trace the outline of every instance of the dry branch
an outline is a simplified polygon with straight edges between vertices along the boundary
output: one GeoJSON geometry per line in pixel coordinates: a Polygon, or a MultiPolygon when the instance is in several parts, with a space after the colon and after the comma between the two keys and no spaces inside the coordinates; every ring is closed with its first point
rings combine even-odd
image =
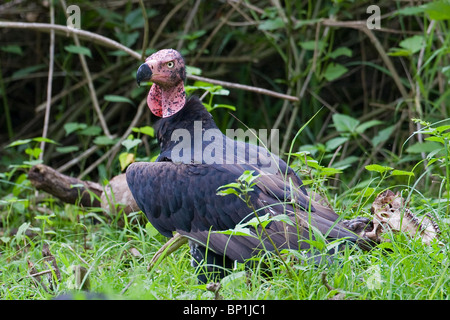
{"type": "Polygon", "coordinates": [[[31,168],[28,174],[28,177],[34,187],[55,196],[66,203],[75,204],[85,207],[99,207],[100,203],[99,198],[103,192],[101,184],[89,181],[83,181],[79,179],[62,174],[50,167],[42,164],[40,164],[31,168]],[[93,197],[90,193],[94,193],[97,197],[93,197]]]}
{"type": "MultiPolygon", "coordinates": [[[[95,33],[78,29],[71,28],[60,25],[54,25],[43,23],[6,22],[0,20],[0,28],[12,28],[37,30],[45,32],[49,32],[53,29],[56,33],[68,36],[75,33],[80,39],[89,40],[95,43],[108,47],[121,50],[127,53],[132,57],[138,60],[141,60],[141,54],[113,40],[95,33]]],[[[222,81],[188,74],[187,77],[189,79],[203,81],[229,88],[233,88],[271,96],[292,101],[299,101],[298,97],[287,95],[270,90],[257,87],[222,81]]]]}
{"type": "Polygon", "coordinates": [[[131,212],[140,211],[127,185],[125,174],[118,175],[110,180],[108,185],[104,187],[98,183],[79,179],[65,175],[46,165],[40,164],[31,168],[28,174],[28,178],[36,189],[44,191],[58,198],[64,202],[78,205],[82,207],[100,207],[104,209],[108,212],[115,213],[117,210],[116,206],[120,204],[126,214],[131,212]]]}

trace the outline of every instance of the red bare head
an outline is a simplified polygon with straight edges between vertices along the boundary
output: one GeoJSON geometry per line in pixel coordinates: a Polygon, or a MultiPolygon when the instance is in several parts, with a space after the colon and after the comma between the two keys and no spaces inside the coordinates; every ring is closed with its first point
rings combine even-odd
{"type": "Polygon", "coordinates": [[[141,81],[152,81],[153,83],[148,96],[147,101],[149,107],[153,114],[160,117],[168,117],[181,110],[185,103],[184,81],[186,77],[185,64],[184,60],[178,51],[171,49],[163,49],[153,54],[146,59],[145,63],[140,66],[137,72],[137,81],[139,85],[141,81]]]}

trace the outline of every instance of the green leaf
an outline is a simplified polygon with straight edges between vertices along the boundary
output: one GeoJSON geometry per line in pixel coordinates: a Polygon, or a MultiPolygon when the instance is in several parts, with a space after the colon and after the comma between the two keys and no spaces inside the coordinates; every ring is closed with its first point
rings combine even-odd
{"type": "Polygon", "coordinates": [[[38,158],[42,151],[42,149],[37,147],[35,148],[27,148],[25,151],[25,153],[29,155],[35,159],[37,159],[38,158]]]}
{"type": "Polygon", "coordinates": [[[202,70],[199,68],[187,65],[186,68],[186,73],[190,75],[200,75],[202,74],[202,70]]]}
{"type": "Polygon", "coordinates": [[[432,20],[449,20],[450,18],[450,2],[445,0],[440,0],[442,1],[435,1],[428,3],[424,5],[425,11],[429,16],[432,20]]]}
{"type": "Polygon", "coordinates": [[[178,38],[183,39],[187,40],[192,41],[201,37],[208,32],[205,30],[197,30],[187,34],[183,34],[178,38]]]}
{"type": "Polygon", "coordinates": [[[416,15],[424,12],[425,10],[426,9],[422,6],[418,7],[408,7],[402,8],[397,11],[397,14],[402,15],[416,15]]]}
{"type": "Polygon", "coordinates": [[[246,182],[249,186],[252,186],[255,179],[256,180],[259,176],[260,175],[255,175],[254,177],[253,173],[256,171],[252,170],[248,170],[244,171],[238,179],[238,180],[246,182]]]}
{"type": "Polygon", "coordinates": [[[409,171],[397,170],[393,170],[393,173],[392,171],[391,175],[396,176],[405,176],[403,175],[410,176],[414,176],[414,173],[409,171]]]}
{"type": "MultiPolygon", "coordinates": [[[[225,189],[222,190],[222,189],[224,187],[230,186],[228,185],[225,186],[222,186],[218,188],[217,195],[224,196],[231,194],[233,194],[239,197],[240,195],[237,190],[232,187],[225,189]]],[[[239,188],[239,185],[238,186],[239,188]]]]}
{"type": "Polygon", "coordinates": [[[312,41],[302,41],[298,43],[304,50],[310,50],[312,51],[316,49],[316,45],[317,45],[317,49],[320,51],[326,48],[328,44],[324,41],[316,41],[310,40],[312,41]]]}
{"type": "Polygon", "coordinates": [[[41,64],[32,66],[29,67],[21,68],[17,71],[13,73],[11,77],[14,79],[24,77],[32,73],[40,70],[45,68],[46,67],[44,64],[41,64]]]}
{"type": "Polygon", "coordinates": [[[91,58],[92,58],[92,54],[89,48],[83,46],[69,45],[67,46],[65,46],[64,49],[68,52],[77,54],[86,55],[91,58]]]}
{"type": "Polygon", "coordinates": [[[419,35],[415,35],[413,36],[405,39],[399,43],[400,47],[401,47],[411,52],[411,53],[415,53],[419,51],[425,44],[425,40],[423,36],[419,35]]]}
{"type": "Polygon", "coordinates": [[[343,56],[352,57],[352,53],[351,49],[350,49],[346,47],[339,47],[329,54],[328,55],[329,57],[334,59],[340,56],[343,56]]]}
{"type": "Polygon", "coordinates": [[[45,220],[49,225],[52,225],[53,223],[53,221],[51,221],[51,217],[52,218],[56,216],[55,214],[51,214],[49,215],[37,215],[36,214],[35,219],[41,220],[45,220]]]}
{"type": "Polygon", "coordinates": [[[446,143],[445,139],[444,139],[440,137],[433,136],[425,138],[426,141],[433,141],[441,143],[444,145],[446,144],[446,143]]]}
{"type": "Polygon", "coordinates": [[[216,86],[212,88],[214,89],[210,91],[212,94],[217,95],[228,96],[230,92],[229,90],[225,89],[220,86],[216,86]]]}
{"type": "Polygon", "coordinates": [[[118,38],[120,43],[127,47],[131,47],[134,45],[138,38],[140,34],[141,33],[137,31],[131,32],[123,32],[118,30],[118,31],[115,32],[115,36],[118,38]]]}
{"type": "Polygon", "coordinates": [[[32,140],[38,142],[43,142],[55,144],[57,144],[59,143],[51,139],[42,137],[35,137],[37,138],[33,138],[32,140]]]}
{"type": "Polygon", "coordinates": [[[128,25],[130,29],[134,29],[143,28],[145,23],[143,14],[141,8],[136,8],[126,15],[124,22],[128,25]]]}
{"type": "Polygon", "coordinates": [[[338,169],[343,170],[349,167],[355,162],[356,162],[361,159],[360,158],[356,156],[347,156],[349,157],[345,157],[343,160],[335,162],[332,165],[332,167],[338,169]]]}
{"type": "Polygon", "coordinates": [[[350,116],[342,114],[335,114],[332,116],[333,122],[337,130],[341,132],[347,132],[354,133],[356,129],[360,122],[360,121],[350,116]]]}
{"type": "Polygon", "coordinates": [[[255,230],[259,226],[261,225],[265,227],[266,225],[270,223],[271,220],[270,217],[269,213],[268,213],[263,216],[258,217],[260,218],[255,217],[250,220],[247,222],[241,225],[242,227],[247,226],[251,226],[255,228],[255,230]]]}
{"type": "Polygon", "coordinates": [[[319,164],[317,160],[314,159],[309,156],[307,156],[306,159],[306,163],[305,163],[305,159],[301,157],[300,160],[304,163],[308,166],[315,169],[319,169],[322,168],[319,164]]]}
{"type": "Polygon", "coordinates": [[[121,103],[128,103],[134,105],[135,105],[133,101],[126,97],[117,95],[105,95],[104,98],[105,101],[107,101],[121,103]]]}
{"type": "Polygon", "coordinates": [[[26,144],[32,141],[32,139],[24,139],[20,140],[17,140],[13,142],[6,146],[6,148],[13,147],[21,145],[26,144]]]}
{"type": "Polygon", "coordinates": [[[390,136],[395,128],[395,124],[384,129],[379,131],[377,135],[371,140],[374,147],[375,146],[376,146],[382,142],[386,141],[390,136]]]}
{"type": "Polygon", "coordinates": [[[0,47],[0,50],[6,52],[17,54],[21,56],[23,55],[23,52],[20,46],[16,45],[5,45],[0,47]]]}
{"type": "Polygon", "coordinates": [[[423,36],[419,35],[415,35],[413,36],[405,39],[399,43],[399,44],[401,48],[391,48],[391,49],[388,54],[391,56],[409,56],[419,51],[425,44],[425,39],[423,36]]]}
{"type": "Polygon", "coordinates": [[[26,222],[19,226],[19,227],[15,235],[16,240],[17,242],[21,242],[24,238],[26,230],[31,226],[31,223],[27,222],[26,222]]]}
{"type": "Polygon", "coordinates": [[[223,231],[213,231],[213,233],[216,233],[228,235],[247,236],[253,237],[256,238],[256,236],[251,232],[249,228],[242,227],[241,225],[237,225],[234,229],[231,229],[223,231]]]}
{"type": "Polygon", "coordinates": [[[336,63],[330,63],[327,67],[324,73],[324,76],[326,80],[331,81],[338,79],[340,77],[345,74],[348,70],[346,67],[340,64],[336,63]]]}
{"type": "Polygon", "coordinates": [[[450,130],[450,125],[442,125],[444,126],[440,126],[433,129],[435,130],[440,133],[441,133],[445,131],[450,130]]]}
{"type": "Polygon", "coordinates": [[[29,166],[33,166],[38,164],[42,164],[43,162],[43,160],[39,159],[35,159],[37,160],[25,161],[22,163],[29,166]]]}
{"type": "Polygon", "coordinates": [[[285,214],[281,214],[273,216],[270,219],[270,221],[280,221],[292,226],[295,226],[293,222],[289,216],[285,214]]]}
{"type": "Polygon", "coordinates": [[[87,126],[87,124],[74,122],[70,122],[65,124],[64,125],[64,129],[66,132],[66,136],[76,131],[81,129],[85,129],[87,126]]]}
{"type": "Polygon", "coordinates": [[[119,155],[119,160],[121,168],[121,171],[125,170],[128,166],[129,165],[135,161],[135,158],[133,153],[124,152],[119,155]]]}
{"type": "Polygon", "coordinates": [[[99,136],[95,138],[93,142],[96,144],[101,145],[113,145],[115,143],[115,139],[110,138],[105,136],[99,136]]]}
{"type": "Polygon", "coordinates": [[[376,191],[376,189],[371,187],[369,187],[365,188],[361,193],[361,191],[357,192],[357,194],[362,196],[363,197],[371,197],[376,191]]]}
{"type": "Polygon", "coordinates": [[[424,152],[426,153],[434,151],[443,149],[442,145],[440,143],[432,141],[427,141],[422,143],[418,142],[412,145],[406,149],[406,152],[411,153],[420,153],[424,152]]]}
{"type": "Polygon", "coordinates": [[[57,147],[56,150],[57,152],[64,153],[68,153],[75,152],[79,150],[79,147],[77,146],[68,146],[64,147],[57,147]]]}
{"type": "Polygon", "coordinates": [[[83,129],[79,132],[79,134],[89,136],[95,136],[99,135],[102,131],[102,130],[99,126],[93,125],[94,126],[89,126],[83,129]]]}
{"type": "Polygon", "coordinates": [[[409,50],[405,49],[395,48],[391,48],[388,53],[389,56],[410,56],[411,54],[411,52],[409,50]]]}
{"type": "Polygon", "coordinates": [[[356,132],[360,134],[364,133],[366,130],[374,126],[376,126],[381,124],[384,122],[377,120],[371,120],[366,122],[365,122],[360,125],[356,128],[356,132]]]}
{"type": "Polygon", "coordinates": [[[221,108],[228,109],[234,111],[236,111],[236,107],[231,105],[223,104],[214,104],[214,106],[207,111],[210,111],[221,108]]]}
{"type": "Polygon", "coordinates": [[[342,171],[342,170],[330,167],[325,167],[321,169],[319,174],[321,175],[319,176],[326,176],[335,175],[343,172],[342,171]]]}
{"type": "Polygon", "coordinates": [[[137,132],[142,133],[148,135],[152,137],[154,137],[154,129],[152,127],[148,126],[142,126],[144,127],[136,128],[137,127],[133,128],[132,129],[133,132],[137,132]]]}
{"type": "Polygon", "coordinates": [[[347,137],[337,137],[327,141],[325,145],[327,150],[332,151],[341,146],[346,142],[347,142],[349,138],[347,137]]]}
{"type": "Polygon", "coordinates": [[[306,25],[315,25],[319,22],[321,22],[321,19],[319,18],[315,19],[307,19],[303,20],[303,19],[298,20],[294,26],[294,29],[297,29],[302,27],[306,25]]]}
{"type": "Polygon", "coordinates": [[[267,31],[271,31],[276,30],[282,28],[284,28],[285,24],[281,18],[280,17],[276,17],[278,18],[262,21],[258,26],[259,31],[260,30],[267,31]]]}
{"type": "Polygon", "coordinates": [[[369,165],[365,166],[365,169],[369,171],[373,171],[377,172],[382,173],[392,170],[394,168],[387,166],[383,166],[375,164],[371,164],[373,165],[369,165]]]}
{"type": "Polygon", "coordinates": [[[129,139],[122,141],[122,143],[121,143],[127,150],[128,151],[133,148],[139,145],[142,141],[141,139],[136,139],[130,140],[132,139],[129,139]]]}
{"type": "Polygon", "coordinates": [[[323,250],[325,248],[325,244],[323,242],[314,240],[301,240],[306,243],[307,243],[311,246],[317,248],[319,250],[323,250]]]}
{"type": "Polygon", "coordinates": [[[153,237],[159,234],[159,231],[149,222],[147,222],[145,228],[149,236],[149,237],[153,237]]]}

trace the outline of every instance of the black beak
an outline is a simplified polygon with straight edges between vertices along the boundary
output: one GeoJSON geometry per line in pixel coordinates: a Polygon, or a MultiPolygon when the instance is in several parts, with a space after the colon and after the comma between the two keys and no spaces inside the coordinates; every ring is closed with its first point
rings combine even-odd
{"type": "Polygon", "coordinates": [[[150,68],[147,64],[145,64],[145,63],[141,65],[137,71],[136,78],[136,79],[138,86],[139,86],[142,81],[148,81],[150,80],[152,76],[152,72],[150,68]]]}

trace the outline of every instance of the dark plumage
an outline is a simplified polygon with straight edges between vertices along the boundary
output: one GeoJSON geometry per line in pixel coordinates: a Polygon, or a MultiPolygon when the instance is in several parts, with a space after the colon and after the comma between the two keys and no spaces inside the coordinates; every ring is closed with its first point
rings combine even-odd
{"type": "MultiPolygon", "coordinates": [[[[219,187],[236,181],[244,171],[251,170],[260,175],[256,180],[256,184],[249,194],[251,205],[262,216],[269,212],[271,216],[286,214],[292,220],[292,225],[279,221],[272,221],[265,227],[277,249],[304,249],[309,247],[308,243],[300,240],[314,238],[310,225],[316,228],[322,233],[333,239],[346,237],[351,241],[357,241],[358,237],[339,223],[339,216],[329,208],[321,205],[310,198],[300,179],[286,163],[263,148],[229,139],[219,131],[211,115],[196,97],[191,97],[177,113],[159,120],[156,126],[157,137],[162,151],[155,163],[134,163],[127,169],[127,182],[138,205],[155,228],[169,238],[175,230],[190,239],[193,263],[196,267],[204,258],[210,264],[230,268],[233,261],[243,262],[255,255],[263,248],[270,251],[275,250],[261,230],[250,230],[253,236],[230,235],[214,232],[221,230],[233,229],[240,223],[246,222],[255,216],[253,210],[242,200],[233,194],[222,196],[216,194],[219,187]],[[199,133],[212,132],[215,138],[205,139],[199,133]],[[221,160],[214,163],[205,158],[205,153],[216,160],[221,160]],[[258,154],[257,161],[251,161],[249,154],[258,154]],[[259,232],[262,242],[255,233],[259,232]],[[180,142],[186,148],[180,149],[180,142]],[[232,158],[228,156],[233,149],[232,158]]],[[[224,275],[223,269],[211,265],[207,272],[216,272],[219,277],[224,275]]],[[[206,282],[206,274],[202,273],[199,279],[206,282]]],[[[138,81],[142,81],[142,74],[138,73],[138,81]]]]}

